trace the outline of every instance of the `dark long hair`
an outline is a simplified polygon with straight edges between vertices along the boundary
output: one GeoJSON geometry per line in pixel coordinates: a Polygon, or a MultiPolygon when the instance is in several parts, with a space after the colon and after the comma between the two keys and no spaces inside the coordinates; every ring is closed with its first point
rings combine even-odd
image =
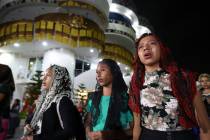
{"type": "MultiPolygon", "coordinates": [[[[183,108],[183,112],[194,123],[195,122],[194,111],[192,101],[196,92],[195,82],[195,78],[194,74],[178,67],[171,54],[170,49],[165,46],[160,40],[157,36],[151,33],[147,33],[145,34],[144,34],[137,40],[136,45],[138,48],[138,44],[144,37],[151,36],[155,37],[158,42],[159,42],[160,48],[160,56],[161,56],[159,61],[160,65],[161,68],[170,74],[171,88],[172,86],[173,95],[178,99],[180,107],[183,108]]],[[[133,66],[134,64],[134,71],[131,82],[131,88],[129,94],[130,96],[129,105],[131,109],[137,112],[141,112],[139,107],[140,101],[139,97],[140,91],[144,82],[145,69],[144,65],[140,60],[138,55],[138,51],[137,49],[135,56],[133,66]]]]}
{"type": "Polygon", "coordinates": [[[13,109],[17,106],[21,107],[20,106],[20,99],[15,99],[13,104],[12,105],[11,109],[12,108],[13,109]]]}
{"type": "Polygon", "coordinates": [[[5,95],[5,96],[1,102],[0,103],[0,115],[5,116],[3,117],[8,117],[9,115],[10,104],[13,94],[13,93],[15,89],[15,85],[12,72],[9,66],[1,64],[0,65],[0,93],[4,93],[5,95]]]}
{"type": "Polygon", "coordinates": [[[12,94],[12,93],[15,89],[15,85],[12,72],[9,66],[1,64],[0,65],[0,84],[8,86],[8,87],[10,91],[9,95],[10,94],[12,94]]]}
{"type": "MultiPolygon", "coordinates": [[[[105,125],[105,129],[118,129],[120,126],[120,122],[119,120],[120,116],[120,112],[122,112],[128,109],[127,100],[128,102],[127,86],[123,78],[122,73],[119,66],[118,65],[114,60],[110,59],[103,59],[103,60],[98,63],[101,64],[106,64],[109,68],[111,72],[113,78],[112,85],[112,90],[107,117],[105,125]]],[[[95,93],[93,93],[92,101],[93,105],[92,112],[92,124],[93,126],[97,123],[98,117],[100,113],[99,106],[103,92],[103,87],[98,85],[95,93]],[[95,112],[94,110],[95,108],[95,112]]]]}

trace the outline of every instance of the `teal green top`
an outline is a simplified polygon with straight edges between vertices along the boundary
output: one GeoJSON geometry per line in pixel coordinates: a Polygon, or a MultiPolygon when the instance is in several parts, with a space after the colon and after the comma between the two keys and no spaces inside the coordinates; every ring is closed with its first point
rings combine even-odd
{"type": "MultiPolygon", "coordinates": [[[[101,99],[99,107],[100,113],[98,118],[97,123],[94,127],[93,125],[93,131],[100,131],[104,130],[104,128],[107,116],[109,106],[110,98],[112,96],[102,96],[101,99]]],[[[126,111],[128,112],[121,112],[120,115],[120,120],[122,128],[128,128],[129,126],[129,122],[133,121],[133,117],[130,110],[126,111]]],[[[92,105],[92,100],[90,99],[87,104],[87,108],[86,106],[87,112],[90,112],[90,109],[92,105]]]]}

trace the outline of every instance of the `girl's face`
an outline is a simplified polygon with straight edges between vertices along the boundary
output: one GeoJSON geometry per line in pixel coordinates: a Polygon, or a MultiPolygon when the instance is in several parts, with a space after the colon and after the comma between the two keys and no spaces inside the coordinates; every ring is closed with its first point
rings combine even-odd
{"type": "Polygon", "coordinates": [[[153,66],[151,67],[157,66],[159,68],[160,52],[160,45],[156,38],[155,37],[151,35],[152,36],[147,36],[141,39],[138,44],[138,54],[140,61],[145,65],[145,69],[146,67],[150,67],[153,66]]]}
{"type": "Polygon", "coordinates": [[[200,83],[202,87],[202,88],[206,89],[210,89],[210,81],[208,77],[202,77],[201,76],[200,83]]]}
{"type": "Polygon", "coordinates": [[[112,74],[109,67],[105,64],[101,63],[103,64],[98,64],[96,71],[96,79],[100,86],[110,86],[112,83],[112,74]]]}
{"type": "Polygon", "coordinates": [[[53,73],[51,69],[47,69],[47,70],[44,76],[42,83],[42,89],[49,90],[50,86],[51,87],[53,79],[53,73]]]}

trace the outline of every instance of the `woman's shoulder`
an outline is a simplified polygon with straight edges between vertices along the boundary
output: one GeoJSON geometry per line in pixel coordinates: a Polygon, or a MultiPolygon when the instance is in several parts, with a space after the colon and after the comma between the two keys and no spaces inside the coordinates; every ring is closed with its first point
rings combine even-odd
{"type": "Polygon", "coordinates": [[[101,93],[98,91],[91,91],[93,92],[88,92],[88,98],[93,98],[93,97],[98,95],[99,94],[101,93]]]}
{"type": "Polygon", "coordinates": [[[61,96],[54,99],[55,101],[54,102],[59,105],[62,104],[73,104],[72,99],[71,101],[70,97],[63,95],[65,96],[61,96]]]}
{"type": "Polygon", "coordinates": [[[123,99],[127,99],[128,101],[129,95],[127,91],[123,91],[122,90],[121,95],[123,98],[123,99]]]}

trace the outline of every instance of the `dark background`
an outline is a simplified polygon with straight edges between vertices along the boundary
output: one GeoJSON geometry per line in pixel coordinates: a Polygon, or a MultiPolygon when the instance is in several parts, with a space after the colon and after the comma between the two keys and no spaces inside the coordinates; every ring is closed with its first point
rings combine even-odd
{"type": "Polygon", "coordinates": [[[153,27],[155,32],[164,42],[172,51],[173,56],[177,60],[179,65],[183,66],[186,68],[199,73],[205,72],[210,74],[210,37],[209,32],[210,34],[209,11],[210,7],[205,1],[201,0],[196,2],[183,0],[133,0],[137,11],[138,15],[142,16],[148,19],[150,23],[153,27]]]}

